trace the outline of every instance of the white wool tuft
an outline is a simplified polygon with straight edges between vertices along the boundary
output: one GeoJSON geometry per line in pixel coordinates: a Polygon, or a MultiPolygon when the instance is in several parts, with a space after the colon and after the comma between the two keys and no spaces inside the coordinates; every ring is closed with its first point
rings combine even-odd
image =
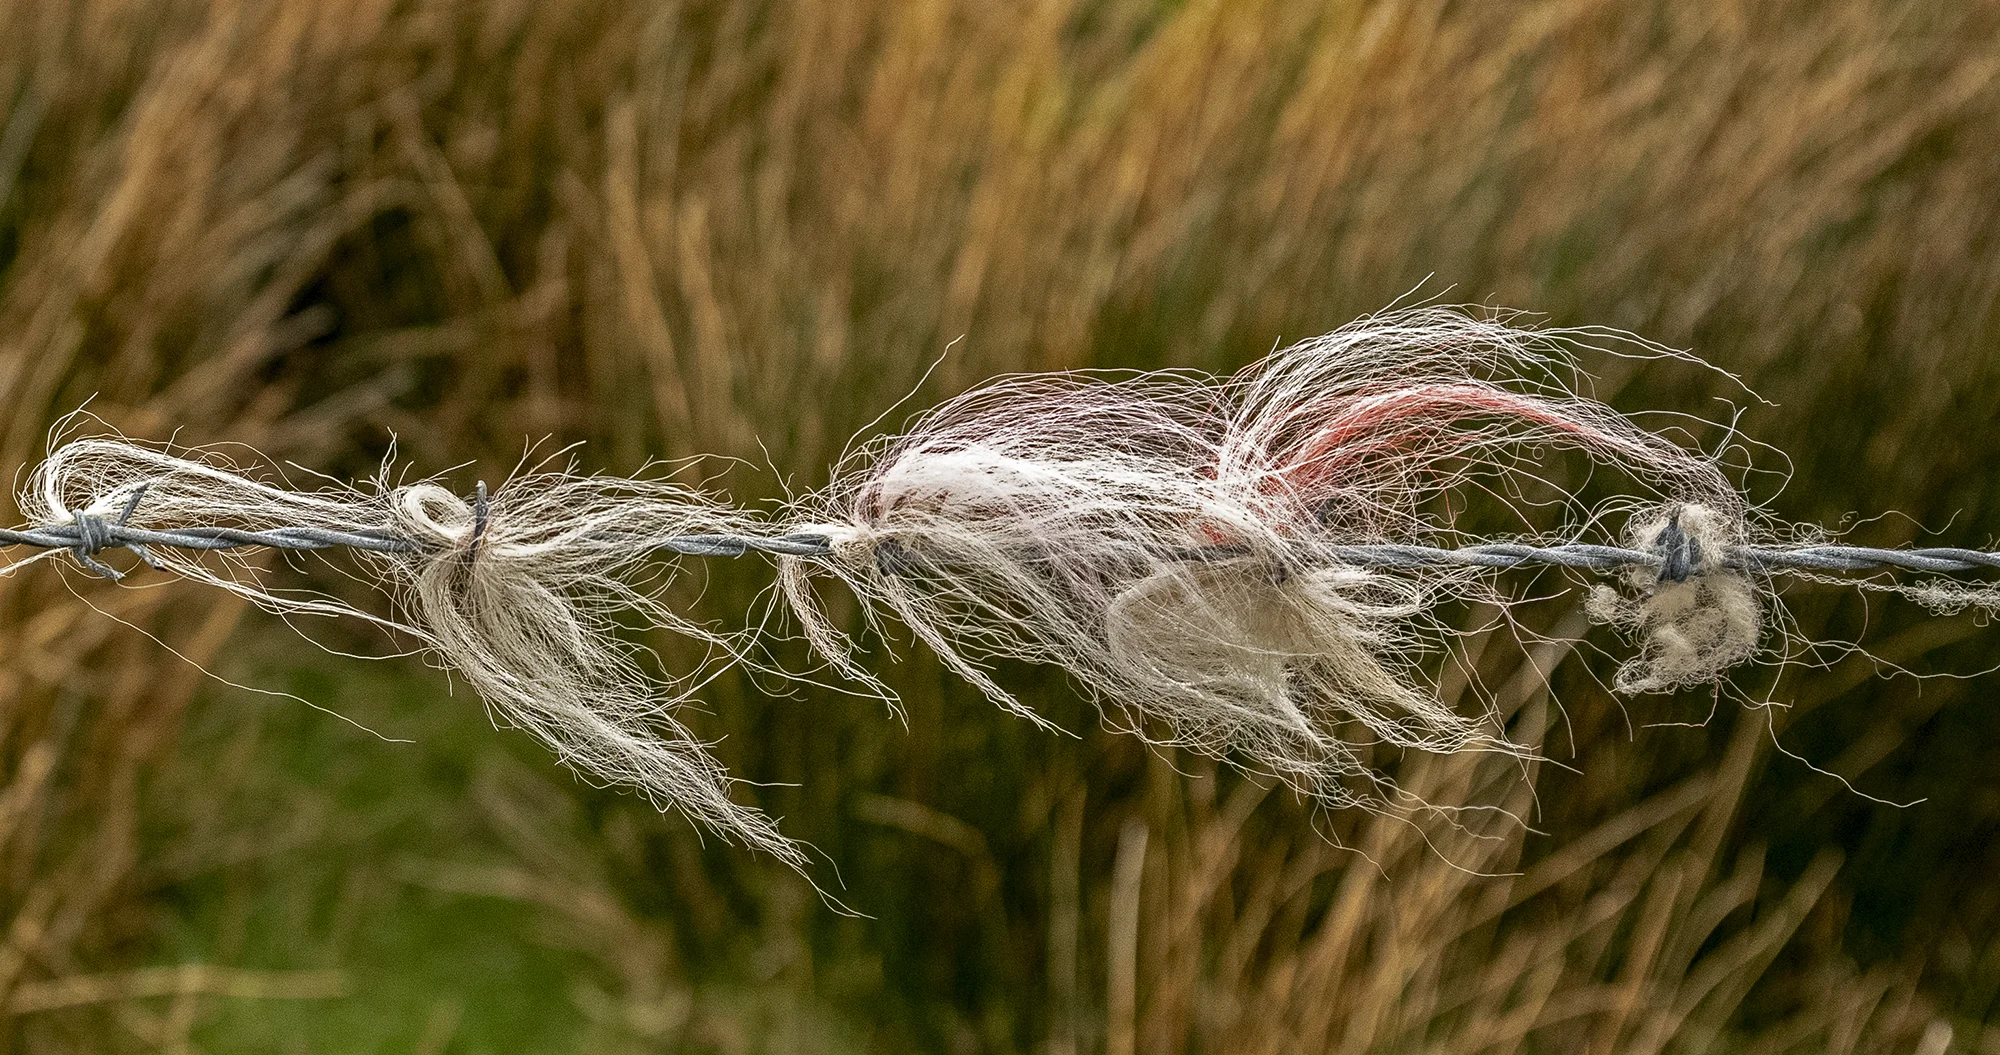
{"type": "Polygon", "coordinates": [[[803,867],[804,855],[762,814],[729,798],[733,778],[671,712],[700,680],[696,674],[662,682],[640,664],[642,647],[624,639],[621,625],[661,626],[706,645],[725,662],[742,658],[742,640],[681,616],[661,601],[672,566],[651,552],[654,541],[677,535],[750,531],[758,521],[672,483],[553,473],[518,476],[491,497],[486,529],[471,557],[475,512],[466,501],[436,483],[294,491],[263,483],[218,458],[185,459],[118,440],[86,439],[62,445],[39,468],[22,495],[23,512],[41,523],[66,523],[78,512],[115,518],[136,488],[146,488],[130,522],[139,527],[225,526],[259,531],[287,527],[389,532],[424,544],[416,552],[360,554],[401,611],[390,620],[321,594],[280,589],[238,551],[207,554],[156,546],[151,559],[177,574],[228,589],[275,613],[353,616],[388,625],[421,641],[443,666],[464,676],[502,722],[529,730],[584,777],[637,787],[658,806],[678,808],[717,832],[803,867]]]}

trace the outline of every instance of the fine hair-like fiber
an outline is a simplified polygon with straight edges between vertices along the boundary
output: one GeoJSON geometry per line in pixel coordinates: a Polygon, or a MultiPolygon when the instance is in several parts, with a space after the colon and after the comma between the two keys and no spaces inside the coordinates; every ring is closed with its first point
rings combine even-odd
{"type": "MultiPolygon", "coordinates": [[[[1053,663],[1073,673],[1104,705],[1112,723],[1157,743],[1189,748],[1272,774],[1331,803],[1388,807],[1398,796],[1361,762],[1360,749],[1375,743],[1432,751],[1517,750],[1484,715],[1455,714],[1418,683],[1415,660],[1442,631],[1429,615],[1444,598],[1479,591],[1480,576],[1457,567],[1384,572],[1344,564],[1332,550],[1370,541],[1447,544],[1461,540],[1434,500],[1474,480],[1498,496],[1519,491],[1492,481],[1523,473],[1522,451],[1570,446],[1640,482],[1657,504],[1697,504],[1723,517],[1739,515],[1743,503],[1716,466],[1571,391],[1573,353],[1600,332],[1533,332],[1446,309],[1420,309],[1371,318],[1279,352],[1228,380],[1162,372],[1110,379],[1076,375],[1005,378],[937,408],[908,431],[851,455],[818,503],[826,519],[798,527],[837,538],[833,560],[783,559],[787,579],[831,572],[872,605],[891,611],[960,675],[1008,710],[1042,721],[989,675],[998,658],[1053,663]]],[[[852,669],[834,633],[795,584],[785,590],[836,667],[852,669]]]]}
{"type": "Polygon", "coordinates": [[[77,513],[117,516],[137,488],[146,488],[130,519],[140,526],[215,525],[257,530],[299,526],[388,533],[419,543],[408,553],[365,552],[365,566],[396,600],[394,615],[376,615],[329,596],[279,590],[242,556],[152,548],[149,559],[171,572],[230,590],[280,615],[349,615],[383,624],[421,641],[442,666],[463,676],[501,722],[528,730],[586,778],[636,787],[660,807],[680,809],[709,829],[803,867],[804,855],[765,815],[730,798],[728,772],[675,716],[675,710],[701,680],[697,673],[665,681],[653,674],[620,626],[661,627],[702,643],[727,660],[739,658],[743,636],[691,621],[665,604],[655,540],[690,534],[740,532],[761,526],[756,519],[674,483],[550,472],[517,476],[491,496],[484,531],[474,540],[475,510],[463,498],[433,482],[294,491],[261,482],[230,465],[173,456],[119,440],[85,439],[62,445],[39,467],[22,495],[23,511],[43,523],[66,523],[77,513]]]}
{"type": "Polygon", "coordinates": [[[993,677],[996,660],[1050,663],[1066,669],[1099,703],[1108,722],[1154,743],[1192,749],[1277,778],[1330,804],[1400,809],[1406,797],[1367,763],[1371,747],[1519,752],[1491,714],[1457,712],[1437,699],[1419,672],[1450,631],[1434,613],[1454,597],[1497,598],[1490,570],[1457,565],[1363,567],[1342,558],[1341,547],[1381,543],[1450,546],[1471,542],[1453,518],[1454,496],[1478,491],[1520,523],[1519,541],[1586,541],[1613,508],[1632,512],[1627,542],[1645,550],[1675,539],[1685,560],[1628,570],[1623,589],[1595,589],[1588,610],[1638,641],[1614,687],[1639,693],[1710,681],[1759,653],[1769,583],[1720,561],[1728,547],[1753,540],[1753,511],[1713,460],[1649,431],[1579,392],[1581,354],[1664,355],[1665,350],[1606,330],[1526,330],[1500,318],[1429,306],[1378,315],[1278,352],[1230,378],[1175,372],[1001,378],[926,413],[906,431],[853,448],[824,489],[763,515],[673,483],[542,471],[520,476],[473,504],[436,482],[280,487],[209,452],[166,453],[113,437],[76,440],[55,449],[21,494],[22,510],[41,525],[126,516],[138,527],[316,528],[380,533],[411,542],[402,552],[365,552],[362,566],[396,599],[388,612],[369,612],[326,594],[281,589],[242,555],[157,549],[144,555],[162,569],[231,590],[278,614],[360,616],[408,635],[477,690],[499,721],[527,729],[590,779],[630,785],[719,833],[804,867],[804,855],[765,815],[732,799],[730,776],[675,712],[723,664],[762,661],[758,631],[697,623],[664,600],[680,560],[656,552],[665,540],[692,535],[805,535],[825,545],[777,556],[777,598],[831,668],[890,699],[820,603],[821,580],[835,580],[861,600],[866,619],[893,616],[958,675],[1015,715],[1050,722],[993,677]],[[1570,449],[1626,484],[1623,497],[1594,509],[1540,477],[1544,456],[1570,449]],[[710,661],[667,675],[623,629],[665,628],[699,643],[710,661]],[[1535,531],[1552,500],[1572,528],[1556,536],[1535,531]]]}

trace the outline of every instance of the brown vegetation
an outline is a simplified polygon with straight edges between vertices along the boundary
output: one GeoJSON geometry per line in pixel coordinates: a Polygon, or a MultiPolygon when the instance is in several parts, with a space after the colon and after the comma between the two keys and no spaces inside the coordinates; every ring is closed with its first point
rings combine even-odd
{"type": "MultiPolygon", "coordinates": [[[[392,430],[420,469],[513,463],[523,436],[589,440],[587,465],[629,472],[651,455],[735,454],[816,484],[833,456],[963,334],[917,404],[1000,371],[1102,364],[1228,366],[1424,287],[1693,346],[1777,401],[1742,424],[1797,457],[1780,511],[1802,521],[1899,508],[1967,543],[2000,531],[2000,402],[2000,7],[1873,0],[1826,3],[1160,3],[1153,0],[811,4],[412,0],[3,0],[0,31],[0,458],[32,464],[53,422],[80,404],[133,436],[238,442],[334,474],[371,468],[392,430]]],[[[160,968],[186,878],[253,858],[266,814],[239,812],[245,788],[268,790],[301,841],[356,853],[352,874],[522,903],[592,965],[590,986],[559,995],[597,1025],[583,1043],[755,1050],[857,1044],[1009,1050],[1808,1051],[1997,1049],[2000,902],[1988,846],[1996,823],[1990,747],[1911,755],[1939,719],[1992,680],[1911,690],[1857,659],[1781,682],[1778,730],[1823,719],[1820,760],[1850,777],[1894,760],[1883,794],[1962,785],[1930,811],[1855,812],[1845,791],[1773,770],[1767,715],[1721,716],[1711,732],[1638,731],[1580,679],[1561,724],[1540,675],[1560,657],[1495,647],[1476,661],[1524,729],[1581,744],[1574,771],[1519,775],[1494,761],[1403,766],[1404,781],[1532,812],[1547,837],[1496,826],[1437,849],[1400,824],[1336,816],[1094,736],[1059,742],[972,704],[917,653],[892,673],[914,704],[907,732],[851,699],[765,700],[751,684],[719,685],[706,725],[739,771],[812,789],[768,788],[764,804],[830,853],[871,922],[830,919],[781,869],[700,850],[682,822],[497,761],[455,802],[466,841],[419,862],[366,862],[361,822],[260,764],[269,739],[181,738],[191,702],[252,728],[289,703],[214,691],[194,665],[269,678],[295,660],[283,627],[183,585],[119,591],[46,563],[0,581],[0,1045],[29,1051],[189,1045],[219,1006],[335,993],[315,961],[160,968]],[[1894,953],[1859,956],[1844,906],[1902,869],[1926,897],[1893,926],[1894,953]],[[1845,870],[1828,832],[1851,822],[1917,851],[1845,870]],[[1781,867],[1763,854],[1793,826],[1829,844],[1781,867]]],[[[1911,664],[1978,633],[1959,670],[1984,667],[1993,632],[1889,611],[1867,629],[1885,658],[1911,664]]],[[[1623,407],[1714,414],[1705,378],[1603,362],[1601,394],[1623,407]]],[[[436,735],[505,739],[411,664],[408,693],[468,718],[436,735]]],[[[461,1022],[444,1002],[397,1043],[448,1051],[461,1022]]],[[[1858,600],[1801,607],[1807,633],[1857,633],[1858,600]]],[[[1015,672],[1060,710],[1070,690],[1044,672],[1015,672]]],[[[733,474],[739,496],[774,493],[779,477],[733,474]]],[[[1866,542],[1907,541],[1899,520],[1866,528],[1866,542]]],[[[724,579],[716,612],[757,584],[724,579]]],[[[370,909],[374,878],[337,894],[370,909]]]]}

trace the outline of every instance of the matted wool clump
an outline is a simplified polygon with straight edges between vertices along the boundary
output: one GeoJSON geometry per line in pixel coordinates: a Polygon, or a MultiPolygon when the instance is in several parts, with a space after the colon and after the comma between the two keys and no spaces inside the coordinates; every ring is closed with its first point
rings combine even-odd
{"type": "MultiPolygon", "coordinates": [[[[992,673],[999,660],[1054,664],[1072,673],[1117,728],[1274,776],[1328,804],[1400,809],[1409,801],[1370,764],[1374,748],[1523,753],[1491,713],[1461,713],[1441,702],[1420,672],[1453,632],[1437,613],[1448,600],[1506,601],[1495,576],[1525,562],[1620,575],[1622,588],[1596,587],[1586,609],[1637,642],[1613,687],[1639,693],[1714,682],[1764,649],[1774,573],[1820,578],[1889,566],[1942,573],[2000,567],[2000,556],[1965,550],[1863,550],[1822,543],[1779,548],[1717,463],[1578,393],[1580,354],[1667,355],[1661,348],[1603,331],[1534,331],[1444,308],[1378,315],[1278,352],[1230,378],[1177,372],[1006,377],[959,397],[842,459],[827,487],[768,515],[669,482],[534,471],[468,500],[434,481],[284,488],[209,451],[164,452],[112,437],[66,442],[33,474],[19,500],[35,527],[0,533],[0,543],[69,550],[88,569],[118,577],[99,556],[121,546],[156,568],[231,590],[278,614],[355,616],[408,636],[482,695],[498,720],[527,729],[588,778],[635,786],[657,803],[802,868],[805,855],[761,813],[732,799],[733,779],[676,714],[707,679],[733,663],[770,671],[760,618],[732,630],[697,621],[667,601],[686,556],[768,555],[778,563],[778,597],[819,656],[867,690],[891,698],[819,602],[828,579],[859,597],[867,620],[896,619],[959,675],[1013,714],[1050,724],[992,673]],[[281,589],[240,551],[248,546],[358,549],[369,581],[394,598],[380,613],[324,593],[281,589]],[[664,673],[631,631],[663,628],[696,642],[694,669],[664,673]],[[1558,450],[1587,461],[1614,496],[1588,505],[1548,467],[1558,450]],[[1501,538],[1469,536],[1458,516],[1471,501],[1519,526],[1501,538]],[[1598,528],[1619,508],[1632,513],[1622,547],[1598,528]]],[[[2000,607],[1994,588],[1840,579],[1907,594],[1936,608],[2000,607]]]]}
{"type": "Polygon", "coordinates": [[[1701,505],[1684,505],[1636,520],[1627,532],[1632,547],[1664,552],[1663,568],[1633,569],[1625,573],[1636,596],[1628,597],[1608,586],[1593,587],[1586,608],[1593,618],[1625,630],[1640,642],[1640,653],[1620,666],[1613,687],[1627,693],[1660,692],[1714,680],[1719,672],[1755,657],[1763,624],[1763,608],[1756,586],[1744,572],[1723,566],[1723,554],[1747,541],[1742,524],[1701,505]]]}

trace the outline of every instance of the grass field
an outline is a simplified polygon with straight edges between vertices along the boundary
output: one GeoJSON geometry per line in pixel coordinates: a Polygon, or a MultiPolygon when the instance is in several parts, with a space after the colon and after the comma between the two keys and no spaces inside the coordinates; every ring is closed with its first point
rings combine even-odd
{"type": "MultiPolygon", "coordinates": [[[[697,452],[742,458],[719,481],[746,502],[818,485],[848,440],[909,392],[918,409],[999,372],[1099,365],[1228,368],[1416,292],[1630,329],[1740,373],[1762,396],[1739,425],[1791,455],[1789,484],[1759,478],[1753,496],[1790,520],[1850,526],[1858,543],[1986,544],[2000,527],[2000,6],[1887,0],[1755,3],[1058,0],[819,4],[613,0],[0,0],[0,453],[11,468],[40,459],[52,424],[79,405],[137,438],[238,442],[335,476],[372,471],[390,444],[419,472],[500,479],[528,440],[581,441],[584,466],[614,474],[697,452]]],[[[1404,824],[1323,812],[1208,763],[1111,736],[1059,671],[1000,672],[1077,736],[1051,736],[998,712],[907,641],[877,643],[907,722],[866,700],[725,678],[690,720],[791,836],[811,842],[858,918],[834,913],[781,864],[720,845],[631,796],[587,787],[420,660],[358,661],[305,646],[278,621],[194,586],[143,576],[122,590],[43,563],[0,579],[0,1050],[25,1052],[1008,1051],[1050,1052],[2000,1052],[2000,679],[1887,677],[1861,656],[1748,684],[1788,709],[1721,713],[1704,728],[1645,728],[1707,714],[1705,693],[1619,704],[1594,688],[1591,657],[1468,645],[1512,724],[1563,763],[1526,772],[1495,759],[1380,759],[1414,789],[1533,812],[1532,832],[1497,825],[1436,847],[1404,824]],[[1784,746],[1902,808],[1873,801],[1773,750],[1784,746]]],[[[1791,596],[1804,633],[1856,637],[1909,671],[1971,674],[1993,666],[2000,630],[1836,590],[1791,596]]],[[[1685,366],[1603,361],[1596,394],[1623,410],[1727,417],[1714,376],[1685,366]]],[[[727,619],[766,585],[751,565],[719,567],[700,610],[727,619]]],[[[328,645],[382,654],[381,637],[331,626],[328,645]]],[[[1581,627],[1557,604],[1534,618],[1581,627]]]]}

